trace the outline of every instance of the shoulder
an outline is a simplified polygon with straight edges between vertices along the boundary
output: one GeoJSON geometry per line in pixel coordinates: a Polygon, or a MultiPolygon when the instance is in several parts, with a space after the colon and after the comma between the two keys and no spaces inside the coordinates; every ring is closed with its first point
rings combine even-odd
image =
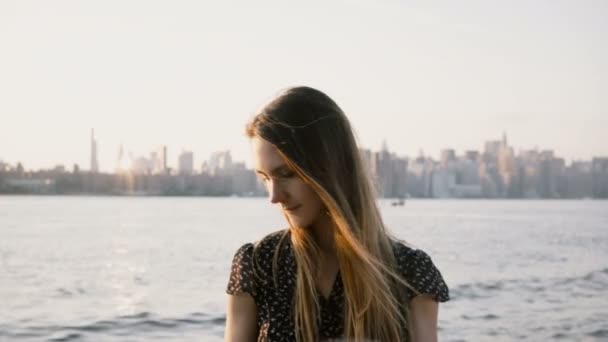
{"type": "Polygon", "coordinates": [[[264,273],[270,273],[272,265],[272,261],[276,251],[280,246],[287,245],[282,242],[289,237],[289,229],[283,229],[268,234],[259,240],[254,242],[248,242],[239,247],[234,256],[233,260],[233,264],[245,265],[252,269],[255,264],[255,269],[264,273]]]}
{"type": "Polygon", "coordinates": [[[274,252],[279,245],[284,239],[288,237],[289,233],[289,229],[282,229],[268,234],[258,241],[253,244],[254,247],[257,253],[262,252],[274,252]]]}
{"type": "Polygon", "coordinates": [[[408,245],[404,242],[397,240],[392,241],[393,246],[393,250],[395,257],[398,266],[403,267],[408,266],[409,269],[412,266],[419,265],[421,266],[427,264],[432,263],[431,257],[424,251],[420,249],[415,248],[408,245]]]}
{"type": "Polygon", "coordinates": [[[235,255],[247,255],[251,257],[255,254],[257,258],[260,254],[260,253],[274,251],[281,242],[289,233],[289,229],[283,229],[268,234],[261,239],[257,241],[253,242],[248,242],[239,247],[235,255]]]}
{"type": "Polygon", "coordinates": [[[243,292],[248,293],[257,301],[264,292],[263,290],[269,281],[272,268],[272,260],[274,252],[284,236],[288,233],[286,229],[268,234],[260,240],[254,243],[246,243],[239,247],[232,260],[231,273],[227,290],[227,294],[234,294],[243,292]]]}
{"type": "Polygon", "coordinates": [[[437,301],[443,302],[449,300],[449,291],[441,273],[429,255],[423,250],[414,248],[401,241],[393,241],[393,249],[398,270],[400,274],[408,284],[412,286],[413,293],[409,294],[411,298],[421,294],[429,294],[437,301]]]}

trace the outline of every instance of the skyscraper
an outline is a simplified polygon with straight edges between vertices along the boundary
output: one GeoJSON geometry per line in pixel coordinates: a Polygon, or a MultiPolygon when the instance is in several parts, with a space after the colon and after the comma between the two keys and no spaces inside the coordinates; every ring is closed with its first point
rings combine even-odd
{"type": "Polygon", "coordinates": [[[178,158],[178,173],[180,174],[184,174],[189,175],[193,174],[193,153],[188,151],[182,151],[178,158]]]}
{"type": "Polygon", "coordinates": [[[151,166],[151,172],[154,174],[165,174],[168,172],[167,165],[167,145],[162,145],[154,151],[150,153],[150,157],[149,161],[151,166]]]}
{"type": "Polygon", "coordinates": [[[221,172],[230,170],[232,167],[232,158],[229,150],[223,151],[216,152],[212,154],[209,161],[207,165],[207,170],[211,175],[215,175],[221,173],[221,172]]]}
{"type": "Polygon", "coordinates": [[[98,165],[97,152],[97,143],[95,139],[94,133],[94,129],[91,129],[91,158],[90,171],[93,173],[98,173],[99,169],[98,165]]]}

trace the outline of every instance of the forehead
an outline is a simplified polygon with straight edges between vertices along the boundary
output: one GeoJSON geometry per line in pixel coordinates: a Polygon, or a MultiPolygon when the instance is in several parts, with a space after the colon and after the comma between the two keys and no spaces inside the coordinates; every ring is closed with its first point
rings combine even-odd
{"type": "Polygon", "coordinates": [[[251,139],[252,144],[254,164],[256,169],[262,171],[270,171],[278,167],[285,165],[285,162],[275,146],[265,140],[257,136],[251,139]]]}

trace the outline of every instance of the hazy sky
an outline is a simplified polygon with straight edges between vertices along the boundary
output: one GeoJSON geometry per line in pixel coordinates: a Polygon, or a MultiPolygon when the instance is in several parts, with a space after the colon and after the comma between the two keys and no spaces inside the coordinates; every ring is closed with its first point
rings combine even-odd
{"type": "Polygon", "coordinates": [[[315,86],[332,96],[349,116],[363,146],[377,151],[385,138],[390,149],[401,155],[416,156],[420,149],[436,158],[441,148],[452,147],[460,154],[467,149],[481,149],[485,140],[500,138],[504,130],[515,149],[536,147],[550,149],[569,160],[608,154],[608,1],[326,1],[50,1],[1,0],[0,5],[0,160],[13,164],[21,160],[27,169],[79,163],[82,169],[89,169],[89,129],[96,128],[101,170],[114,170],[120,142],[136,155],[146,155],[160,145],[168,145],[170,165],[174,165],[181,149],[194,151],[196,167],[214,151],[232,149],[234,159],[250,162],[249,147],[243,127],[258,108],[283,88],[294,85],[315,86]]]}

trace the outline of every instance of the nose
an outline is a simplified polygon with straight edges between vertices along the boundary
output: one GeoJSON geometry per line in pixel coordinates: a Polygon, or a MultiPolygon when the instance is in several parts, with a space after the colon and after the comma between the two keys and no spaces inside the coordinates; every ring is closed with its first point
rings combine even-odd
{"type": "Polygon", "coordinates": [[[284,202],[287,196],[286,195],[285,188],[284,190],[280,183],[274,180],[269,181],[269,186],[268,190],[270,198],[270,202],[274,204],[284,202]]]}

